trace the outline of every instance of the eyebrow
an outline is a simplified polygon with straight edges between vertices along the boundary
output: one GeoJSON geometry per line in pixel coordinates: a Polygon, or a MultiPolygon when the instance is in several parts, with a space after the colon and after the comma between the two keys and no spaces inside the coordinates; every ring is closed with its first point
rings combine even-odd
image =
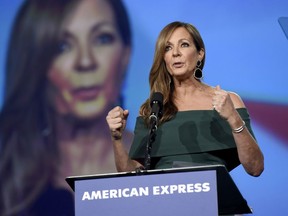
{"type": "MultiPolygon", "coordinates": [[[[194,42],[190,39],[184,38],[180,38],[182,39],[179,39],[177,43],[180,43],[184,41],[194,42]]],[[[167,41],[166,44],[174,44],[169,41],[167,41]]]]}
{"type": "Polygon", "coordinates": [[[102,22],[95,24],[92,28],[91,32],[96,32],[104,26],[104,27],[106,26],[111,27],[117,31],[119,30],[117,28],[113,23],[109,22],[102,22]]]}
{"type": "MultiPolygon", "coordinates": [[[[103,22],[105,21],[97,23],[96,24],[92,26],[92,28],[88,31],[93,34],[95,32],[100,31],[98,30],[106,26],[111,27],[117,31],[118,31],[116,26],[113,23],[109,22],[103,22]]],[[[60,37],[61,38],[73,38],[73,33],[70,31],[66,29],[65,28],[63,32],[60,37]]]]}

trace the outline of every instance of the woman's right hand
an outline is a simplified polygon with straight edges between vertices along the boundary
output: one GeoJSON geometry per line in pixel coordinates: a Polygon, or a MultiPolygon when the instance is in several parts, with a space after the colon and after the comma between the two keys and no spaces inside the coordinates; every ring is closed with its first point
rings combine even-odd
{"type": "Polygon", "coordinates": [[[129,111],[127,110],[123,110],[121,107],[117,106],[111,110],[106,117],[106,120],[107,122],[111,133],[112,139],[117,140],[118,140],[122,138],[122,134],[126,126],[127,119],[129,114],[129,111]]]}

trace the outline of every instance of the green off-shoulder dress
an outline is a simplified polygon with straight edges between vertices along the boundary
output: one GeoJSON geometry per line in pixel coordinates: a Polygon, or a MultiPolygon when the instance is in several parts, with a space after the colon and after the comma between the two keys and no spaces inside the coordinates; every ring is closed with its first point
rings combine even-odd
{"type": "MultiPolygon", "coordinates": [[[[201,165],[206,165],[221,164],[225,165],[228,171],[233,169],[240,164],[235,143],[230,126],[215,110],[193,110],[189,111],[181,111],[177,113],[175,117],[159,126],[156,132],[156,140],[152,143],[151,158],[151,169],[162,169],[175,167],[182,163],[190,166],[201,165]]],[[[133,159],[134,159],[143,163],[145,157],[146,147],[149,135],[149,131],[142,117],[138,116],[137,119],[134,132],[134,139],[128,155],[133,159]]],[[[246,108],[239,108],[237,110],[253,137],[255,138],[251,128],[249,114],[246,108]]]]}

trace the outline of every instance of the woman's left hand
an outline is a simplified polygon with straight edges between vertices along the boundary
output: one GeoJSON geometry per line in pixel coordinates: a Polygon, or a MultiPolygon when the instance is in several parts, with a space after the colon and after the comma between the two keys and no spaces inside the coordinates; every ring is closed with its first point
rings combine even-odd
{"type": "Polygon", "coordinates": [[[215,89],[214,94],[212,100],[212,105],[215,110],[219,113],[221,117],[227,120],[235,111],[235,107],[234,106],[231,98],[228,92],[224,90],[221,89],[219,85],[217,85],[215,89]]]}

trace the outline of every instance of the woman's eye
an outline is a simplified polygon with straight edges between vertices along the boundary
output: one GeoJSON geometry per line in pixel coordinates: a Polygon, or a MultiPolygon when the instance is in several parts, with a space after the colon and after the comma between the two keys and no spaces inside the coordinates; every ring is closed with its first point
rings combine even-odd
{"type": "Polygon", "coordinates": [[[181,47],[189,47],[189,44],[185,42],[181,44],[181,47]]]}
{"type": "Polygon", "coordinates": [[[165,49],[166,52],[170,50],[171,50],[171,46],[166,46],[165,49]]]}
{"type": "Polygon", "coordinates": [[[94,39],[94,44],[98,45],[102,45],[109,44],[113,43],[115,39],[114,35],[113,35],[109,33],[103,33],[99,35],[97,35],[94,39]]]}

